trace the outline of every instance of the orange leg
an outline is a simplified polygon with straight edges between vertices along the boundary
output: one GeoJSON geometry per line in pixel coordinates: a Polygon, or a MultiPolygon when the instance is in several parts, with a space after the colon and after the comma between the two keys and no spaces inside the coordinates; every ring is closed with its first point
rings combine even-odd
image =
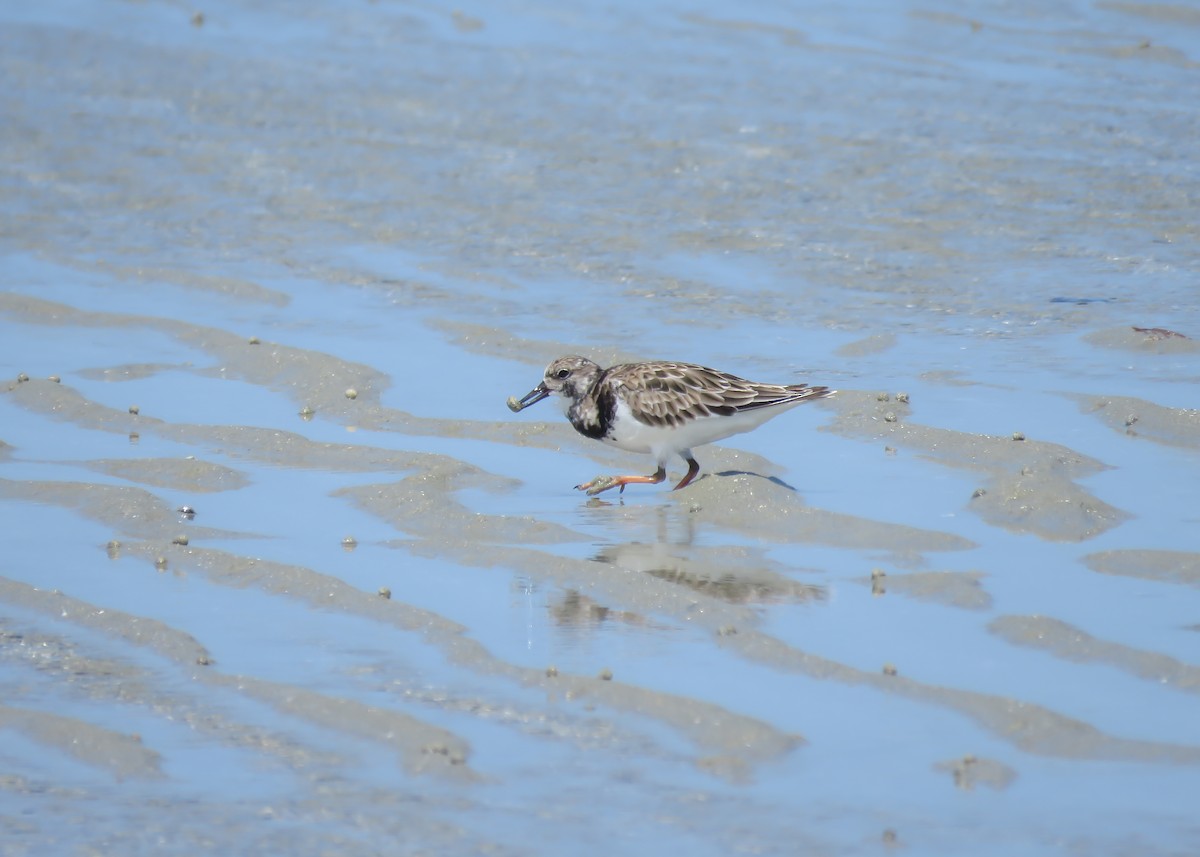
{"type": "Polygon", "coordinates": [[[575,486],[577,490],[584,490],[588,494],[594,496],[613,487],[619,487],[622,494],[627,484],[655,484],[663,482],[666,477],[665,466],[660,466],[655,473],[649,476],[628,475],[616,476],[600,476],[588,482],[575,486]]]}
{"type": "Polygon", "coordinates": [[[699,472],[700,466],[695,459],[690,457],[686,459],[689,465],[687,474],[683,478],[672,490],[678,490],[690,484],[695,477],[699,472]]]}

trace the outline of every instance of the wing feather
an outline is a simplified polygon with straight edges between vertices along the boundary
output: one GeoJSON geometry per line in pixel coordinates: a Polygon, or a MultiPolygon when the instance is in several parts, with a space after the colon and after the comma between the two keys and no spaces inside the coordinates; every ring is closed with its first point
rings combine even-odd
{"type": "Polygon", "coordinates": [[[650,425],[677,426],[694,419],[715,415],[730,415],[742,411],[785,404],[828,395],[828,388],[805,385],[777,385],[752,382],[734,375],[694,364],[665,361],[653,361],[644,363],[622,364],[606,369],[600,383],[609,385],[614,394],[620,397],[640,420],[650,425]]]}

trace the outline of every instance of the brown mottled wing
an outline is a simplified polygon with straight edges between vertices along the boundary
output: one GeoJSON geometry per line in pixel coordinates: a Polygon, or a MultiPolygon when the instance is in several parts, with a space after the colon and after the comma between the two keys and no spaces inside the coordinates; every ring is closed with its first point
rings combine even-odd
{"type": "Polygon", "coordinates": [[[785,404],[809,398],[818,398],[828,395],[828,388],[803,385],[774,385],[751,382],[733,375],[694,364],[656,361],[643,363],[617,365],[606,370],[602,383],[610,386],[614,394],[624,400],[639,419],[648,425],[675,426],[696,418],[714,415],[729,415],[740,411],[785,404]]]}

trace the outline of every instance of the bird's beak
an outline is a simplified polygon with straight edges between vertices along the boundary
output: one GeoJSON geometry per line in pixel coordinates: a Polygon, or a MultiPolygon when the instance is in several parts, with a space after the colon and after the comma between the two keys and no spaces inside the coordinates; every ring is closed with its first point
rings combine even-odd
{"type": "Polygon", "coordinates": [[[515,413],[548,397],[550,393],[543,382],[519,400],[514,397],[509,397],[507,404],[510,409],[515,413]]]}

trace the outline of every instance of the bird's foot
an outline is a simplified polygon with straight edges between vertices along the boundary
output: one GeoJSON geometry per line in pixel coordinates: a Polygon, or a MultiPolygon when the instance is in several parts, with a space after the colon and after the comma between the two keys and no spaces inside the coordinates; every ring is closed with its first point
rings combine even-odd
{"type": "Polygon", "coordinates": [[[619,487],[622,494],[625,486],[632,483],[641,484],[656,484],[664,481],[666,477],[665,468],[660,467],[655,473],[649,476],[631,475],[599,476],[589,482],[577,485],[575,489],[585,491],[588,495],[593,496],[615,487],[619,487]]]}
{"type": "Polygon", "coordinates": [[[601,475],[590,481],[575,486],[576,490],[581,490],[586,492],[590,496],[595,496],[607,490],[619,486],[622,493],[626,483],[618,476],[601,475]]]}

